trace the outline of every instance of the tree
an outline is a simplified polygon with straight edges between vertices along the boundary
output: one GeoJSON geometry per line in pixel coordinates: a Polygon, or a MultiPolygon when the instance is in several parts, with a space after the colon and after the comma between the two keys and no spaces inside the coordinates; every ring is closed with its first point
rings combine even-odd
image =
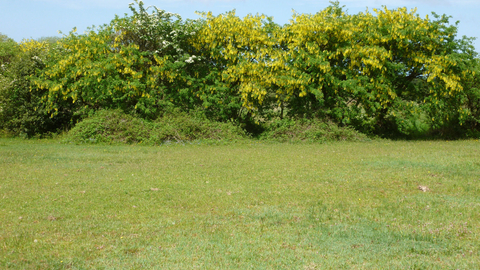
{"type": "Polygon", "coordinates": [[[19,45],[12,39],[7,36],[0,33],[0,67],[5,68],[6,64],[7,66],[15,56],[20,50],[19,45]]]}
{"type": "Polygon", "coordinates": [[[86,34],[78,35],[75,30],[61,40],[59,48],[52,57],[56,59],[42,73],[35,82],[40,89],[48,90],[46,97],[47,106],[54,115],[57,114],[59,101],[64,100],[75,103],[77,108],[85,114],[92,110],[103,108],[119,108],[129,113],[137,113],[144,117],[154,118],[170,107],[179,107],[187,110],[202,102],[191,88],[200,73],[205,73],[201,59],[195,55],[196,51],[191,45],[190,40],[198,28],[198,22],[189,20],[183,22],[180,16],[152,7],[152,12],[145,8],[142,1],[135,1],[138,6],[138,11],[133,3],[129,6],[134,15],[121,18],[117,16],[108,24],[95,29],[90,29],[86,34]]]}
{"type": "Polygon", "coordinates": [[[462,81],[464,91],[464,95],[462,100],[464,109],[467,111],[467,116],[464,118],[460,118],[460,125],[465,125],[465,127],[470,134],[474,136],[478,136],[480,132],[480,58],[476,58],[472,61],[467,63],[471,65],[468,68],[474,72],[469,73],[466,79],[462,81]]]}
{"type": "Polygon", "coordinates": [[[211,58],[220,70],[218,79],[240,93],[245,109],[257,113],[270,104],[265,104],[267,97],[276,97],[270,101],[285,106],[287,114],[294,117],[325,117],[344,125],[352,125],[367,132],[412,135],[432,129],[439,129],[449,125],[452,119],[465,119],[468,113],[462,106],[463,93],[462,80],[471,73],[464,61],[471,61],[475,54],[469,38],[457,39],[457,25],[449,25],[449,17],[434,15],[433,21],[429,17],[421,18],[414,9],[409,12],[404,8],[390,10],[386,8],[353,15],[347,15],[337,1],[317,14],[294,14],[291,23],[281,27],[272,25],[266,16],[248,16],[241,20],[232,12],[215,17],[205,13],[206,23],[197,42],[199,48],[205,48],[206,56],[211,58]]]}
{"type": "MultiPolygon", "coordinates": [[[[31,80],[31,76],[34,76],[42,70],[48,60],[48,52],[54,48],[54,46],[45,42],[39,42],[35,40],[24,40],[19,44],[14,56],[10,58],[9,63],[0,76],[0,129],[5,129],[18,135],[23,135],[29,137],[50,132],[55,132],[69,124],[70,117],[64,117],[69,113],[65,112],[58,116],[52,117],[47,111],[42,98],[46,92],[35,88],[31,80]]],[[[63,106],[62,111],[68,110],[68,106],[63,106]]]]}

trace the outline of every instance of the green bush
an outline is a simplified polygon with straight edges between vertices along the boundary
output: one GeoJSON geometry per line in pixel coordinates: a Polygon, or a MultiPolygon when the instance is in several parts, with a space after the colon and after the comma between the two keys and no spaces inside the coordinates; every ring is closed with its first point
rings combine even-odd
{"type": "Polygon", "coordinates": [[[473,67],[474,73],[469,76],[467,80],[464,81],[465,96],[464,101],[465,107],[468,111],[468,116],[463,121],[462,125],[465,124],[465,126],[468,130],[471,135],[478,138],[480,131],[480,59],[477,57],[473,63],[473,67]]]}
{"type": "Polygon", "coordinates": [[[207,119],[199,113],[195,114],[189,114],[178,111],[166,114],[152,122],[138,117],[127,114],[118,109],[116,110],[101,110],[80,122],[71,130],[67,134],[65,138],[65,142],[84,143],[139,143],[152,145],[172,142],[180,142],[200,140],[220,141],[221,140],[237,140],[246,137],[245,133],[238,127],[230,123],[226,123],[214,122],[207,119]]]}
{"type": "Polygon", "coordinates": [[[266,140],[271,140],[297,142],[303,141],[310,142],[344,141],[361,141],[368,140],[367,136],[357,131],[350,127],[340,127],[334,123],[329,121],[322,121],[318,119],[300,119],[296,120],[287,118],[272,121],[265,124],[265,131],[261,134],[260,138],[266,140]]]}
{"type": "Polygon", "coordinates": [[[0,73],[2,73],[2,71],[11,61],[18,53],[20,49],[19,45],[12,39],[7,36],[0,33],[0,73]]]}
{"type": "Polygon", "coordinates": [[[55,49],[55,45],[45,42],[39,42],[35,40],[26,40],[17,45],[18,49],[13,57],[9,58],[9,62],[1,68],[0,77],[0,128],[7,131],[12,134],[25,137],[40,136],[50,133],[54,133],[68,127],[72,118],[72,114],[70,109],[71,103],[59,102],[60,105],[55,116],[52,116],[48,111],[42,98],[46,92],[45,90],[37,89],[32,82],[31,78],[45,67],[48,60],[48,52],[55,49]]]}

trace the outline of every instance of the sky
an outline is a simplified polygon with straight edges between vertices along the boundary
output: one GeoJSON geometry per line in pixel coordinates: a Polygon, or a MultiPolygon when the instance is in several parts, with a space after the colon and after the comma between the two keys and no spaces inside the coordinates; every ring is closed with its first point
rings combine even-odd
{"type": "MultiPolygon", "coordinates": [[[[18,41],[25,39],[37,39],[43,37],[62,36],[59,31],[67,35],[75,26],[81,34],[93,25],[97,26],[109,23],[117,15],[122,17],[125,13],[131,14],[128,5],[134,0],[0,0],[0,33],[18,41]]],[[[199,17],[194,11],[211,11],[215,16],[235,9],[238,16],[242,17],[248,14],[263,14],[273,17],[275,22],[281,25],[288,23],[292,16],[293,12],[313,14],[324,9],[330,4],[328,0],[277,0],[273,1],[263,0],[143,0],[145,6],[154,5],[169,12],[181,14],[183,19],[195,19],[199,17]]],[[[459,21],[458,36],[476,37],[480,39],[480,0],[344,0],[339,3],[346,8],[348,14],[356,14],[367,9],[371,10],[385,6],[389,9],[395,9],[399,7],[405,7],[409,10],[417,7],[417,13],[423,17],[432,12],[452,16],[451,23],[459,21]]],[[[474,41],[476,51],[480,53],[480,40],[474,41]]]]}

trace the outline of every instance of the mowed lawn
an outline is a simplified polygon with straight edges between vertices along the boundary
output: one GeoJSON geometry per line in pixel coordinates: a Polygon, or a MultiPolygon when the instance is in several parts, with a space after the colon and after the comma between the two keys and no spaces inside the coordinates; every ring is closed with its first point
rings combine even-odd
{"type": "Polygon", "coordinates": [[[378,140],[354,143],[344,142],[321,144],[287,144],[252,141],[223,145],[118,146],[100,145],[69,145],[50,140],[0,139],[0,269],[343,269],[480,269],[480,144],[479,140],[457,141],[419,141],[413,142],[378,140]]]}

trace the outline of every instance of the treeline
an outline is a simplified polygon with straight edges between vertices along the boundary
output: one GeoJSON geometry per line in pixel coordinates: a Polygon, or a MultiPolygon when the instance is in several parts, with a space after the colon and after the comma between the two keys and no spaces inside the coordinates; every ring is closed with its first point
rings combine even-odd
{"type": "Polygon", "coordinates": [[[110,23],[78,35],[75,30],[59,39],[26,40],[17,43],[2,34],[0,42],[0,129],[29,136],[70,129],[83,119],[102,109],[117,109],[148,121],[152,121],[174,111],[202,113],[209,121],[232,122],[252,133],[261,133],[269,123],[310,119],[353,128],[363,133],[391,137],[448,136],[478,136],[480,129],[480,64],[470,38],[457,38],[457,24],[450,24],[448,15],[420,18],[416,12],[402,8],[391,10],[386,8],[350,15],[336,2],[316,14],[294,14],[289,24],[281,26],[265,15],[249,15],[242,19],[233,11],[217,16],[205,12],[199,20],[183,20],[180,16],[152,7],[146,8],[140,0],[130,5],[132,14],[114,18],[110,23]]]}

